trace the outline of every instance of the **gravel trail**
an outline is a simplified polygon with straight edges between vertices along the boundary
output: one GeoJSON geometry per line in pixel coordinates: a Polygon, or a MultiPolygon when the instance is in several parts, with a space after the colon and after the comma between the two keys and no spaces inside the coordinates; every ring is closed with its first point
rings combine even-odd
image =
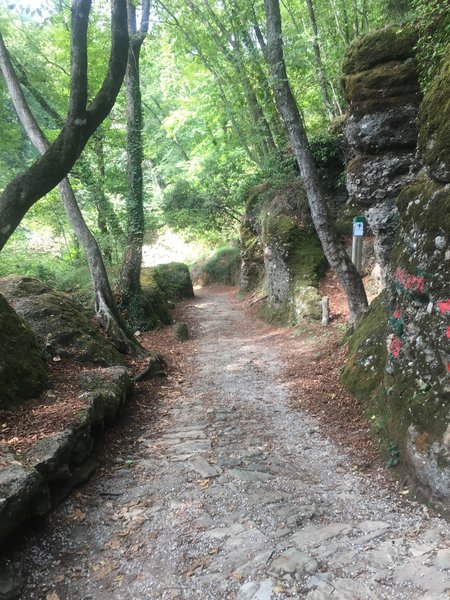
{"type": "Polygon", "coordinates": [[[189,310],[198,319],[196,353],[191,355],[192,370],[178,386],[176,395],[164,406],[166,427],[157,433],[151,427],[140,433],[138,449],[126,462],[117,464],[108,477],[96,477],[51,514],[45,533],[33,535],[23,553],[27,579],[22,599],[45,598],[52,600],[106,599],[253,600],[297,599],[320,600],[383,599],[426,600],[450,598],[450,526],[444,520],[430,516],[424,506],[406,501],[387,489],[381,478],[353,472],[351,461],[320,433],[320,425],[307,415],[289,408],[286,388],[277,379],[283,365],[261,332],[260,326],[237,308],[231,293],[205,289],[192,303],[189,310]]]}

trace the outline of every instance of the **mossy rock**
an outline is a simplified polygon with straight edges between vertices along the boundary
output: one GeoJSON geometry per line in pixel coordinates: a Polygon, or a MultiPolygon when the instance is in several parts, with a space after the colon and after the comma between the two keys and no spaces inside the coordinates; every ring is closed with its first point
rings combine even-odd
{"type": "Polygon", "coordinates": [[[43,389],[48,379],[45,363],[35,336],[30,328],[13,310],[3,296],[0,295],[0,408],[5,408],[18,404],[23,400],[37,396],[43,389]]]}
{"type": "Polygon", "coordinates": [[[0,279],[0,291],[21,317],[28,323],[35,334],[42,349],[47,355],[71,358],[79,361],[107,366],[124,364],[124,357],[118,352],[110,341],[101,333],[92,320],[93,315],[88,313],[84,307],[66,294],[54,291],[36,279],[16,276],[10,276],[0,279]]]}
{"type": "Polygon", "coordinates": [[[259,287],[264,277],[264,257],[262,244],[256,231],[249,221],[245,220],[242,224],[240,229],[241,251],[241,261],[240,288],[243,293],[247,293],[259,287]]]}
{"type": "Polygon", "coordinates": [[[154,269],[155,280],[166,295],[169,300],[173,301],[177,301],[184,298],[193,298],[194,294],[192,282],[188,266],[182,263],[173,262],[171,263],[157,265],[154,269]]]}
{"type": "Polygon", "coordinates": [[[209,257],[204,261],[199,270],[198,279],[204,285],[208,285],[216,283],[233,286],[239,284],[241,263],[241,255],[239,247],[224,247],[217,250],[209,257]]]}
{"type": "Polygon", "coordinates": [[[348,48],[345,55],[343,63],[343,72],[347,75],[364,71],[376,65],[396,60],[405,60],[414,56],[414,48],[418,40],[418,33],[417,29],[411,26],[391,26],[367,34],[363,37],[353,42],[348,48]]]}
{"type": "Polygon", "coordinates": [[[392,61],[379,65],[367,70],[349,75],[344,78],[344,88],[346,100],[351,104],[373,99],[377,99],[382,105],[386,101],[390,108],[397,106],[401,106],[405,104],[405,96],[412,96],[414,100],[420,92],[420,87],[418,81],[417,66],[414,59],[409,59],[405,61],[392,61]]]}
{"type": "Polygon", "coordinates": [[[188,328],[185,322],[177,322],[173,324],[172,329],[173,336],[178,340],[181,341],[187,341],[190,337],[188,328]]]}
{"type": "Polygon", "coordinates": [[[365,404],[366,409],[371,405],[374,395],[384,380],[384,370],[386,365],[387,353],[386,341],[388,333],[388,305],[387,294],[383,291],[371,304],[358,323],[354,331],[348,340],[348,352],[341,375],[341,381],[353,394],[365,404]]]}
{"type": "Polygon", "coordinates": [[[166,292],[161,288],[155,267],[142,267],[140,280],[142,289],[147,303],[146,316],[146,329],[154,329],[171,323],[170,308],[166,292]]]}
{"type": "Polygon", "coordinates": [[[419,151],[423,162],[429,169],[430,175],[437,180],[444,183],[450,182],[450,45],[449,45],[439,74],[432,83],[424,98],[419,110],[419,151]]]}
{"type": "Polygon", "coordinates": [[[294,218],[284,214],[268,215],[265,225],[263,241],[265,245],[277,251],[282,257],[289,269],[292,280],[296,284],[301,283],[305,285],[317,285],[318,281],[325,273],[327,266],[327,262],[317,235],[300,226],[294,218]]]}

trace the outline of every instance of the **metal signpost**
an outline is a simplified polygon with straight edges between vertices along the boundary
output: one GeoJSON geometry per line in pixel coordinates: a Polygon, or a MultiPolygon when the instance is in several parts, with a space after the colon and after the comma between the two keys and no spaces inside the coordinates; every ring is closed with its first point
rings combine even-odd
{"type": "Polygon", "coordinates": [[[363,237],[366,233],[366,219],[362,216],[358,216],[353,219],[353,227],[352,250],[352,261],[359,272],[361,272],[362,253],[363,241],[363,237]]]}

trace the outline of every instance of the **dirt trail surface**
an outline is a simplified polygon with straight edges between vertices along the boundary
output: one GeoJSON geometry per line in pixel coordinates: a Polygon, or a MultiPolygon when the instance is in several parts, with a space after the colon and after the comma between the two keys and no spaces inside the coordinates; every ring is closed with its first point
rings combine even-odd
{"type": "Polygon", "coordinates": [[[101,472],[53,513],[42,531],[33,533],[22,552],[27,579],[21,598],[76,599],[203,599],[271,600],[280,598],[335,599],[438,599],[450,597],[450,527],[444,520],[430,515],[424,506],[406,501],[375,472],[368,474],[355,472],[353,461],[322,434],[320,423],[304,412],[290,408],[287,387],[280,377],[282,366],[279,352],[272,346],[263,326],[239,309],[230,291],[207,289],[185,307],[192,323],[197,323],[186,375],[166,383],[168,393],[156,409],[157,423],[141,423],[128,455],[101,472]]]}

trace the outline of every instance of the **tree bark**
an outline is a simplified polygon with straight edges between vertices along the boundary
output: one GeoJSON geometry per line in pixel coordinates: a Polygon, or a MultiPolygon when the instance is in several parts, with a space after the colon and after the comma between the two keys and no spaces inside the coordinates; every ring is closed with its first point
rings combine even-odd
{"type": "Polygon", "coordinates": [[[279,0],[265,0],[268,37],[268,60],[271,72],[275,95],[280,113],[285,121],[290,137],[292,147],[302,175],[314,225],[322,245],[326,257],[330,265],[337,275],[344,289],[349,304],[350,322],[356,322],[362,314],[367,306],[367,299],[361,277],[347,254],[334,227],[321,187],[316,167],[309,146],[306,133],[297,104],[291,90],[287,76],[282,45],[282,32],[279,0]]]}
{"type": "MultiPolygon", "coordinates": [[[[120,351],[137,356],[145,356],[145,352],[135,340],[129,338],[123,329],[100,250],[95,238],[85,222],[69,180],[65,177],[58,186],[62,202],[69,222],[86,255],[93,284],[96,316],[113,342],[120,351]]],[[[0,32],[0,67],[17,114],[30,140],[41,155],[47,151],[50,145],[35,119],[24,96],[0,32]]]]}
{"type": "Polygon", "coordinates": [[[321,55],[318,32],[317,22],[313,4],[313,0],[305,0],[307,5],[308,12],[313,33],[313,47],[316,64],[316,70],[319,82],[322,98],[330,119],[331,121],[335,116],[332,103],[328,91],[325,71],[321,55]]]}
{"type": "Polygon", "coordinates": [[[59,135],[46,151],[33,165],[13,179],[6,187],[0,197],[0,251],[32,205],[57,185],[68,173],[81,153],[88,140],[98,126],[110,112],[122,83],[126,66],[128,43],[127,22],[125,0],[112,0],[111,32],[112,42],[108,68],[102,86],[91,104],[87,107],[87,28],[90,9],[90,0],[73,0],[72,9],[71,54],[71,75],[69,108],[66,120],[59,135]]]}
{"type": "Polygon", "coordinates": [[[143,157],[142,128],[143,124],[139,66],[141,48],[148,31],[148,16],[150,9],[150,0],[144,0],[142,7],[142,16],[139,31],[136,24],[136,11],[134,5],[128,0],[127,7],[129,20],[128,24],[130,37],[126,75],[127,146],[127,166],[128,182],[127,205],[127,237],[126,248],[117,287],[118,293],[121,299],[121,303],[125,308],[130,297],[142,295],[140,280],[142,257],[142,250],[144,235],[143,184],[142,162],[143,157]]]}

